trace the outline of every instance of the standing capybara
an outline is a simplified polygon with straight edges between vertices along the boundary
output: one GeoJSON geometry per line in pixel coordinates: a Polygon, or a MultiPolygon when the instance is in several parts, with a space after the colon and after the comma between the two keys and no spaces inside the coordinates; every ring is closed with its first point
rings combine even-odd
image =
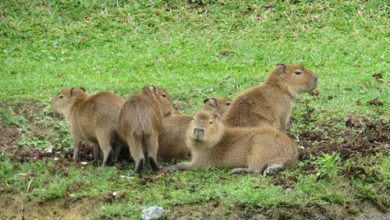
{"type": "MultiPolygon", "coordinates": [[[[186,138],[186,131],[189,124],[193,118],[193,116],[183,115],[174,115],[170,117],[163,118],[162,129],[159,138],[159,144],[158,159],[164,161],[171,161],[173,160],[187,158],[190,153],[190,149],[187,147],[185,142],[186,138]]],[[[221,97],[216,98],[208,98],[204,100],[204,105],[203,109],[215,111],[222,115],[223,115],[226,110],[229,106],[231,102],[230,98],[221,97]]]]}
{"type": "Polygon", "coordinates": [[[166,169],[172,171],[180,169],[185,170],[192,170],[213,167],[230,167],[235,168],[231,172],[248,172],[263,173],[263,175],[274,172],[285,167],[293,162],[297,159],[297,149],[292,140],[284,133],[272,127],[240,128],[225,127],[218,118],[218,114],[213,113],[209,111],[201,110],[194,117],[187,130],[187,144],[191,149],[191,161],[177,164],[166,169]]]}
{"type": "Polygon", "coordinates": [[[171,99],[166,92],[159,88],[154,86],[148,86],[143,88],[141,92],[130,97],[123,106],[120,113],[117,127],[117,131],[120,137],[124,141],[126,141],[129,147],[130,153],[135,162],[135,172],[139,173],[143,169],[145,157],[142,143],[144,143],[146,148],[147,157],[152,169],[156,172],[158,170],[157,155],[159,146],[158,141],[159,134],[161,130],[163,117],[169,116],[173,111],[173,104],[171,99]]]}
{"type": "Polygon", "coordinates": [[[305,69],[304,65],[292,64],[286,65],[282,64],[278,64],[267,77],[265,83],[261,85],[252,87],[235,98],[231,106],[222,119],[223,123],[227,126],[236,127],[254,127],[262,125],[270,125],[283,131],[286,131],[295,99],[298,94],[311,91],[315,89],[317,85],[317,78],[312,71],[305,69]]]}
{"type": "MultiPolygon", "coordinates": [[[[52,106],[55,112],[64,115],[70,124],[74,145],[74,151],[73,158],[78,161],[81,141],[86,141],[94,144],[94,155],[96,160],[100,154],[99,147],[103,153],[103,165],[107,165],[110,161],[113,148],[112,144],[117,144],[118,138],[115,129],[120,110],[124,103],[124,100],[115,94],[107,92],[100,92],[94,95],[87,95],[84,88],[63,89],[58,95],[53,98],[52,102],[52,106]]],[[[115,151],[114,159],[115,161],[120,149],[115,151]]]]}

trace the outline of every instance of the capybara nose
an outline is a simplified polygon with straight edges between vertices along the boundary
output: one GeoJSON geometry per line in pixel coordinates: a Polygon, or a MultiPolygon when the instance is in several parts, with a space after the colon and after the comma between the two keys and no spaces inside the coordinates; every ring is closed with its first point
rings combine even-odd
{"type": "Polygon", "coordinates": [[[204,133],[204,129],[202,128],[195,128],[194,131],[196,133],[204,133]]]}

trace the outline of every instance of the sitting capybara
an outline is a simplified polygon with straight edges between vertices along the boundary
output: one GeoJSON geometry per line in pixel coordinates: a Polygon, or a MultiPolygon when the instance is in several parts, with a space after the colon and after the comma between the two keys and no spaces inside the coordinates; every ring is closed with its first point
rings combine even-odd
{"type": "Polygon", "coordinates": [[[240,128],[225,127],[218,118],[218,114],[209,111],[201,110],[194,117],[187,130],[187,144],[191,149],[191,161],[177,164],[166,169],[172,171],[180,169],[183,170],[192,170],[213,167],[228,167],[235,168],[231,172],[248,172],[263,173],[263,175],[274,172],[285,167],[293,162],[297,159],[297,150],[293,142],[286,134],[272,127],[240,128]]]}
{"type": "MultiPolygon", "coordinates": [[[[189,124],[193,118],[193,116],[183,115],[172,115],[174,116],[163,118],[162,129],[159,138],[159,144],[158,159],[164,161],[171,161],[173,160],[187,158],[190,153],[190,149],[187,147],[185,142],[186,138],[186,131],[189,124]]],[[[219,97],[217,98],[208,98],[204,100],[204,105],[203,109],[215,111],[222,115],[230,105],[230,98],[219,97]]]]}
{"type": "MultiPolygon", "coordinates": [[[[124,103],[124,100],[115,94],[107,92],[100,92],[94,95],[87,95],[84,88],[63,89],[59,94],[52,99],[52,106],[55,112],[64,115],[70,124],[74,145],[74,151],[73,158],[78,161],[81,141],[86,141],[94,144],[94,155],[97,160],[99,153],[99,146],[103,154],[103,166],[110,162],[113,148],[113,145],[120,145],[120,143],[116,143],[118,139],[115,129],[120,110],[124,103]]],[[[115,153],[113,160],[116,160],[119,149],[113,153],[115,153]]]]}
{"type": "Polygon", "coordinates": [[[117,127],[117,131],[120,137],[124,141],[126,141],[129,147],[130,153],[135,162],[135,172],[139,173],[143,169],[145,157],[143,147],[143,143],[145,144],[147,157],[152,169],[156,172],[158,170],[157,155],[159,146],[158,141],[158,137],[161,130],[163,117],[169,116],[173,111],[173,104],[171,99],[166,92],[159,88],[154,86],[145,86],[141,92],[130,97],[123,106],[120,113],[117,127]]]}
{"type": "Polygon", "coordinates": [[[267,77],[265,82],[261,85],[253,87],[237,96],[233,101],[231,106],[222,119],[223,123],[227,126],[234,127],[254,127],[262,125],[270,125],[283,131],[286,131],[295,99],[298,94],[311,91],[315,89],[317,85],[317,78],[312,71],[305,69],[304,65],[292,64],[286,65],[282,64],[278,64],[267,77]]]}

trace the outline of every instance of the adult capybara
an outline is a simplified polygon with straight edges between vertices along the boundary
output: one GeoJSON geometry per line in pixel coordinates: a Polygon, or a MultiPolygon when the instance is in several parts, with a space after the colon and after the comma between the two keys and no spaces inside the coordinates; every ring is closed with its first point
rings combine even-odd
{"type": "Polygon", "coordinates": [[[283,131],[286,131],[295,99],[298,94],[311,91],[315,89],[317,85],[317,78],[311,70],[307,69],[302,65],[296,64],[291,64],[287,65],[283,64],[277,64],[275,68],[268,75],[263,85],[255,86],[235,97],[229,109],[224,116],[222,120],[225,125],[233,127],[254,127],[262,125],[270,125],[283,131]]]}
{"type": "Polygon", "coordinates": [[[284,133],[272,127],[240,128],[225,127],[218,118],[218,114],[213,113],[209,111],[201,110],[194,117],[187,130],[187,144],[191,149],[191,161],[177,164],[167,168],[167,170],[192,170],[213,167],[228,167],[235,168],[231,172],[248,172],[263,173],[263,175],[277,171],[294,162],[297,158],[297,149],[292,140],[284,133]]]}

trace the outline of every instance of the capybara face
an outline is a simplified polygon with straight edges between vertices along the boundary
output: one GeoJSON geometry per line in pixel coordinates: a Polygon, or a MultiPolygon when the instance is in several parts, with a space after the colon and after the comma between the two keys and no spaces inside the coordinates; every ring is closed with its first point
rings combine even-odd
{"type": "Polygon", "coordinates": [[[165,117],[169,116],[175,112],[173,105],[173,102],[171,98],[167,93],[167,92],[160,88],[155,86],[148,86],[143,88],[142,93],[145,95],[153,97],[159,102],[161,111],[163,116],[165,117]]]}
{"type": "Polygon", "coordinates": [[[228,109],[231,104],[231,99],[224,97],[219,97],[217,98],[206,98],[204,101],[204,105],[203,109],[206,110],[215,111],[219,113],[221,115],[223,115],[226,110],[228,109]]]}
{"type": "Polygon", "coordinates": [[[188,133],[187,135],[192,139],[197,142],[214,140],[219,131],[221,126],[222,126],[217,113],[213,113],[210,111],[201,110],[196,114],[195,115],[189,126],[187,131],[188,133]]]}
{"type": "Polygon", "coordinates": [[[75,98],[85,94],[85,89],[81,87],[79,88],[63,89],[58,95],[52,98],[52,107],[54,111],[55,112],[61,114],[65,114],[69,109],[75,98]]]}
{"type": "Polygon", "coordinates": [[[277,64],[277,65],[272,74],[274,74],[278,75],[287,86],[289,88],[299,93],[305,92],[309,92],[313,90],[317,87],[317,78],[314,73],[310,70],[305,68],[303,65],[295,64],[287,64],[289,65],[281,64],[277,64]]]}

